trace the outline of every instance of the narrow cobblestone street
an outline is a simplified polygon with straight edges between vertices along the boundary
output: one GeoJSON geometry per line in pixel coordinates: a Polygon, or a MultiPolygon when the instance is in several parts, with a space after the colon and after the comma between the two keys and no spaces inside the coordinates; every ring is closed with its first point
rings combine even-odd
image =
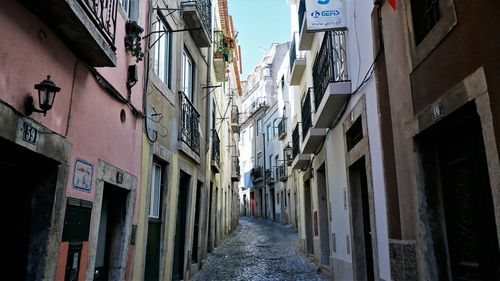
{"type": "Polygon", "coordinates": [[[329,280],[324,274],[318,272],[318,268],[303,255],[299,251],[297,234],[292,227],[258,219],[244,217],[239,219],[239,224],[236,230],[217,248],[210,254],[207,261],[203,266],[201,271],[194,275],[192,280],[200,281],[209,280],[322,280],[329,280]]]}

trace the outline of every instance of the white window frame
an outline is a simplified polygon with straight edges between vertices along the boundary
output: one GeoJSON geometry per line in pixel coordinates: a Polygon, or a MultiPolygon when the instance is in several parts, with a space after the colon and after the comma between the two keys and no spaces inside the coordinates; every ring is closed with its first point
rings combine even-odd
{"type": "Polygon", "coordinates": [[[161,165],[155,162],[154,161],[153,166],[151,180],[150,200],[149,209],[149,218],[160,219],[161,207],[161,195],[162,179],[162,175],[163,169],[161,165]]]}
{"type": "Polygon", "coordinates": [[[181,89],[190,100],[192,103],[194,100],[194,84],[195,70],[195,66],[194,61],[192,57],[186,49],[184,49],[182,55],[182,80],[181,89]]]}
{"type": "Polygon", "coordinates": [[[131,2],[133,1],[129,0],[120,0],[120,3],[125,12],[125,14],[126,14],[128,18],[130,18],[131,6],[131,2]]]}
{"type": "Polygon", "coordinates": [[[153,27],[154,32],[156,32],[155,38],[153,42],[156,41],[154,49],[154,61],[153,66],[154,72],[165,85],[169,88],[171,87],[171,61],[172,39],[172,34],[171,29],[165,21],[158,14],[157,20],[153,27]]]}

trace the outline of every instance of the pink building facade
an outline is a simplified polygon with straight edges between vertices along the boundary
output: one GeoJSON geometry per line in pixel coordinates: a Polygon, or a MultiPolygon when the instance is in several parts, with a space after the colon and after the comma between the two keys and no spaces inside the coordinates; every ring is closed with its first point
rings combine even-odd
{"type": "Polygon", "coordinates": [[[7,248],[3,252],[13,280],[123,280],[127,278],[129,257],[133,255],[135,226],[137,222],[135,209],[139,201],[136,197],[140,192],[143,83],[143,63],[139,60],[141,51],[133,52],[125,46],[133,46],[144,34],[139,33],[146,22],[145,7],[147,1],[127,0],[98,1],[80,0],[18,1],[5,0],[0,5],[0,71],[0,173],[3,199],[4,230],[7,234],[7,248]],[[25,106],[27,98],[31,96],[37,109],[39,100],[35,86],[48,76],[61,89],[56,95],[52,108],[46,114],[35,112],[28,116],[25,106]],[[126,22],[134,19],[139,25],[131,24],[126,22]]]}

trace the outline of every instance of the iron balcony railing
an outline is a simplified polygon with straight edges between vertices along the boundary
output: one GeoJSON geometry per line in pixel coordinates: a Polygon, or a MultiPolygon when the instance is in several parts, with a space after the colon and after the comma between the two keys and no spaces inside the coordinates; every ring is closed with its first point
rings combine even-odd
{"type": "Polygon", "coordinates": [[[116,50],[115,43],[115,39],[117,16],[117,12],[118,0],[78,0],[83,9],[88,16],[92,21],[101,34],[107,42],[111,47],[113,51],[116,50]]]}
{"type": "Polygon", "coordinates": [[[292,133],[292,159],[296,159],[295,158],[300,152],[300,146],[299,123],[297,123],[292,133]]]}
{"type": "Polygon", "coordinates": [[[302,31],[303,27],[303,20],[305,15],[306,9],[305,4],[305,0],[300,0],[300,2],[298,12],[299,30],[299,35],[302,31]]]}
{"type": "Polygon", "coordinates": [[[252,101],[251,108],[250,112],[253,114],[261,108],[266,107],[266,98],[264,97],[258,97],[253,103],[252,101]]]}
{"type": "Polygon", "coordinates": [[[262,167],[258,166],[255,166],[251,171],[251,175],[254,182],[262,180],[263,173],[262,172],[262,167]]]}
{"type": "Polygon", "coordinates": [[[280,138],[285,135],[286,135],[286,119],[287,118],[283,117],[278,124],[278,134],[279,138],[280,138]]]}
{"type": "Polygon", "coordinates": [[[237,156],[232,156],[232,160],[231,165],[232,163],[231,177],[235,180],[239,180],[240,176],[240,170],[239,161],[239,157],[237,156]]]}
{"type": "Polygon", "coordinates": [[[211,38],[212,32],[212,27],[211,22],[212,14],[211,16],[212,5],[210,0],[193,0],[191,1],[182,1],[181,3],[185,5],[195,4],[199,14],[200,14],[202,23],[211,38]]]}
{"type": "Polygon", "coordinates": [[[235,124],[239,124],[239,111],[238,106],[234,105],[232,105],[231,112],[231,123],[235,124]]]}
{"type": "Polygon", "coordinates": [[[314,64],[313,68],[314,102],[315,108],[318,108],[324,95],[329,83],[348,81],[346,46],[346,31],[329,31],[325,33],[321,47],[314,64]]]}
{"type": "Polygon", "coordinates": [[[278,177],[280,181],[286,181],[287,175],[287,168],[286,163],[284,160],[283,163],[279,166],[277,168],[277,177],[278,177]]]}
{"type": "Polygon", "coordinates": [[[266,183],[271,183],[275,182],[275,179],[273,169],[266,169],[265,174],[266,183]]]}
{"type": "Polygon", "coordinates": [[[200,141],[199,128],[199,121],[200,115],[192,103],[189,99],[184,92],[180,91],[179,94],[181,110],[181,124],[180,129],[179,140],[183,142],[197,154],[199,155],[200,150],[199,139],[200,141]]]}
{"type": "Polygon", "coordinates": [[[304,99],[301,110],[302,124],[302,139],[306,136],[308,132],[310,127],[312,127],[312,115],[311,104],[312,88],[310,87],[307,92],[304,99]]]}
{"type": "Polygon", "coordinates": [[[212,129],[212,157],[211,159],[217,163],[218,166],[220,163],[220,140],[217,131],[214,129],[212,129]]]}
{"type": "Polygon", "coordinates": [[[294,34],[291,43],[289,51],[290,60],[289,69],[290,67],[290,72],[292,72],[293,67],[297,58],[296,42],[295,37],[295,32],[294,34]]]}

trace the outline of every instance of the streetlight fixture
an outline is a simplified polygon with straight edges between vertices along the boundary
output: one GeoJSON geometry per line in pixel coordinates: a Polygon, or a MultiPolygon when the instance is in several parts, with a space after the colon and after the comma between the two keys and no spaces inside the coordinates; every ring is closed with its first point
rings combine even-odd
{"type": "Polygon", "coordinates": [[[287,144],[283,150],[283,155],[284,153],[285,160],[287,163],[287,165],[291,165],[292,157],[292,148],[288,142],[287,144]]]}
{"type": "Polygon", "coordinates": [[[35,108],[34,104],[34,100],[32,96],[28,96],[25,102],[25,113],[28,117],[34,112],[43,113],[45,117],[47,112],[52,108],[53,103],[55,99],[55,95],[59,92],[61,88],[56,85],[51,79],[50,81],[50,75],[47,75],[47,78],[38,84],[34,84],[34,89],[38,89],[39,105],[39,109],[35,108]]]}

